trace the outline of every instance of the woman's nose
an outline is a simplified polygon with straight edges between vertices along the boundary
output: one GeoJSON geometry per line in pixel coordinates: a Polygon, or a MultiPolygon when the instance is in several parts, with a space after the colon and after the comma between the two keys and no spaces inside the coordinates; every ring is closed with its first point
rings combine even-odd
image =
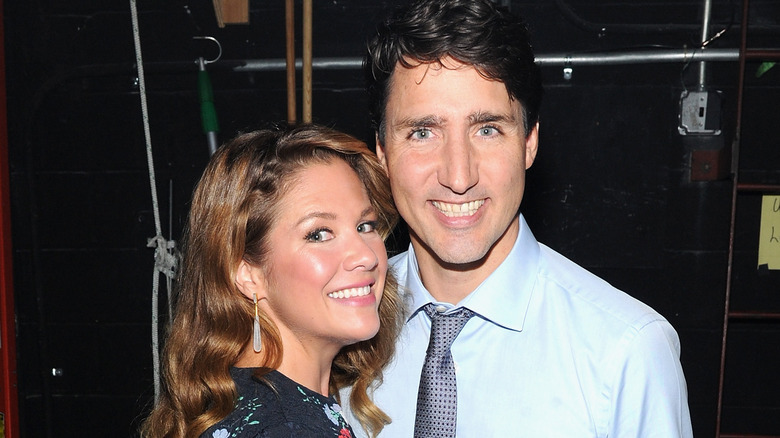
{"type": "Polygon", "coordinates": [[[350,246],[347,251],[347,256],[345,259],[345,268],[348,270],[352,270],[360,268],[367,270],[372,270],[378,265],[379,259],[374,249],[365,239],[362,235],[358,235],[350,244],[350,246]]]}

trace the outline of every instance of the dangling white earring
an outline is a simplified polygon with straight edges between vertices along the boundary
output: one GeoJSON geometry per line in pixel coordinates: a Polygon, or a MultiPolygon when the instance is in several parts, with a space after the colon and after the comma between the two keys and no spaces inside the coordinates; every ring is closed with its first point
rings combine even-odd
{"type": "Polygon", "coordinates": [[[260,324],[259,318],[258,305],[257,295],[253,293],[253,297],[255,312],[253,327],[253,348],[255,352],[260,352],[262,349],[262,344],[260,324]]]}

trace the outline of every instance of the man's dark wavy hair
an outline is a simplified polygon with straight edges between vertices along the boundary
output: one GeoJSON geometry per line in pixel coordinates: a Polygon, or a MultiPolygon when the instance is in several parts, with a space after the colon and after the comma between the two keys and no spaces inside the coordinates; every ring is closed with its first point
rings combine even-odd
{"type": "Polygon", "coordinates": [[[523,112],[523,123],[526,136],[538,120],[542,94],[541,76],[539,68],[535,61],[526,23],[507,9],[495,4],[490,0],[418,0],[404,8],[397,9],[392,15],[377,26],[376,34],[369,39],[364,64],[364,72],[366,76],[372,126],[378,133],[380,141],[384,141],[385,130],[384,121],[387,96],[392,73],[397,64],[410,68],[422,63],[438,62],[449,56],[463,63],[473,65],[484,77],[504,83],[510,96],[520,102],[523,112]]]}

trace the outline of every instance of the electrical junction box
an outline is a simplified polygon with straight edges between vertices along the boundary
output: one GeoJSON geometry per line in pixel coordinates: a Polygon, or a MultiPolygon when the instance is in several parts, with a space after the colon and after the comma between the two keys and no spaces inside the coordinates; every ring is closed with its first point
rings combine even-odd
{"type": "Polygon", "coordinates": [[[721,131],[721,91],[706,90],[690,91],[686,90],[681,94],[678,132],[682,135],[720,135],[721,131]]]}

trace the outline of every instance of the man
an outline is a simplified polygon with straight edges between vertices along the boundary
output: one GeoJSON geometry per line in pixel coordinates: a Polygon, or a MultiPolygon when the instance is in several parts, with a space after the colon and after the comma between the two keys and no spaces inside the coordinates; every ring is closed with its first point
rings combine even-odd
{"type": "Polygon", "coordinates": [[[382,24],[369,44],[366,66],[378,154],[389,175],[395,202],[410,231],[410,249],[392,259],[401,289],[407,296],[409,314],[397,347],[397,353],[373,395],[376,404],[393,419],[379,436],[396,437],[448,436],[469,437],[692,437],[686,386],[679,359],[679,342],[676,332],[661,315],[536,241],[519,211],[526,173],[537,154],[541,81],[523,21],[488,0],[419,0],[382,24]],[[425,363],[433,319],[464,313],[465,324],[450,346],[451,359],[442,359],[454,372],[455,390],[420,382],[432,378],[425,363]],[[435,397],[452,397],[457,407],[450,418],[434,419],[450,407],[428,407],[430,392],[435,397]],[[448,432],[425,431],[439,426],[452,429],[448,432]]]}

